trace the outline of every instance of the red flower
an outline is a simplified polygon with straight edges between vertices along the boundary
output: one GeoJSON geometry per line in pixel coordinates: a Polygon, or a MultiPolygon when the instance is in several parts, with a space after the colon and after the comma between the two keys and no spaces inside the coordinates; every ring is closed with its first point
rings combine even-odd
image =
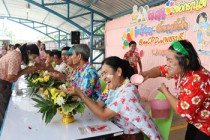
{"type": "Polygon", "coordinates": [[[136,108],[135,112],[136,111],[138,113],[142,112],[139,110],[141,109],[136,108]]]}
{"type": "Polygon", "coordinates": [[[136,118],[134,119],[138,122],[142,121],[141,120],[139,116],[136,118]]]}
{"type": "Polygon", "coordinates": [[[125,108],[126,111],[129,111],[130,109],[127,105],[125,108]]]}
{"type": "Polygon", "coordinates": [[[127,117],[124,118],[126,119],[124,120],[129,121],[129,118],[127,117]]]}
{"type": "Polygon", "coordinates": [[[116,100],[113,104],[115,106],[119,105],[118,104],[116,100]]]}
{"type": "Polygon", "coordinates": [[[126,99],[125,98],[121,98],[121,101],[124,105],[124,103],[126,99]]]}

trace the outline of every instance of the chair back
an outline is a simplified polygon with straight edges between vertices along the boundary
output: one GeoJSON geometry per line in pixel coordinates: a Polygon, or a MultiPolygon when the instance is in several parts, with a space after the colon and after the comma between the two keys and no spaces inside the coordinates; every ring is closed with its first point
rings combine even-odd
{"type": "Polygon", "coordinates": [[[106,82],[102,79],[100,79],[101,88],[101,92],[102,94],[105,89],[106,87],[106,82]]]}

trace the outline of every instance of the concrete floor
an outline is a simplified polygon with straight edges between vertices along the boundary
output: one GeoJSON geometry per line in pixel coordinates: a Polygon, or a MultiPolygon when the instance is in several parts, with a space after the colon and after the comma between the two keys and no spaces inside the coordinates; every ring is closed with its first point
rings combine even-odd
{"type": "MultiPolygon", "coordinates": [[[[168,140],[184,140],[185,138],[186,128],[187,124],[185,120],[181,117],[174,113],[172,124],[170,133],[169,138],[168,140]]],[[[149,111],[150,109],[150,107],[149,102],[141,101],[145,106],[146,110],[149,111]]]]}

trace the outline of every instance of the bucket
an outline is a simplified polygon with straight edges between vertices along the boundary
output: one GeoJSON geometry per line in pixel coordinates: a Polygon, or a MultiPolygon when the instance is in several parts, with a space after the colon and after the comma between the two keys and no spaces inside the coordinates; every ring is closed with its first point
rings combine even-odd
{"type": "Polygon", "coordinates": [[[170,114],[170,106],[169,102],[165,99],[154,99],[150,100],[151,111],[152,113],[152,118],[161,119],[165,119],[169,118],[170,114]]]}

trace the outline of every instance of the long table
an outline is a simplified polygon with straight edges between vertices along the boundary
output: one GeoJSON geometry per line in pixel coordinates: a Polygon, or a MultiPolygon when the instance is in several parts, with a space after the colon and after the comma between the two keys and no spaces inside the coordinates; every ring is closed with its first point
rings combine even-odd
{"type": "Polygon", "coordinates": [[[38,109],[34,107],[34,101],[30,97],[23,95],[19,96],[14,94],[13,95],[10,100],[2,129],[1,132],[0,140],[44,140],[42,139],[49,140],[64,140],[87,139],[98,139],[101,137],[108,137],[115,136],[123,134],[122,130],[110,121],[103,121],[99,120],[97,116],[95,116],[87,107],[84,114],[84,115],[77,114],[74,116],[75,122],[66,125],[61,123],[62,115],[57,113],[49,124],[47,126],[42,119],[42,114],[38,113],[38,109]],[[103,131],[98,131],[94,132],[88,131],[88,126],[95,126],[97,125],[101,126],[105,126],[108,128],[103,131]]]}

